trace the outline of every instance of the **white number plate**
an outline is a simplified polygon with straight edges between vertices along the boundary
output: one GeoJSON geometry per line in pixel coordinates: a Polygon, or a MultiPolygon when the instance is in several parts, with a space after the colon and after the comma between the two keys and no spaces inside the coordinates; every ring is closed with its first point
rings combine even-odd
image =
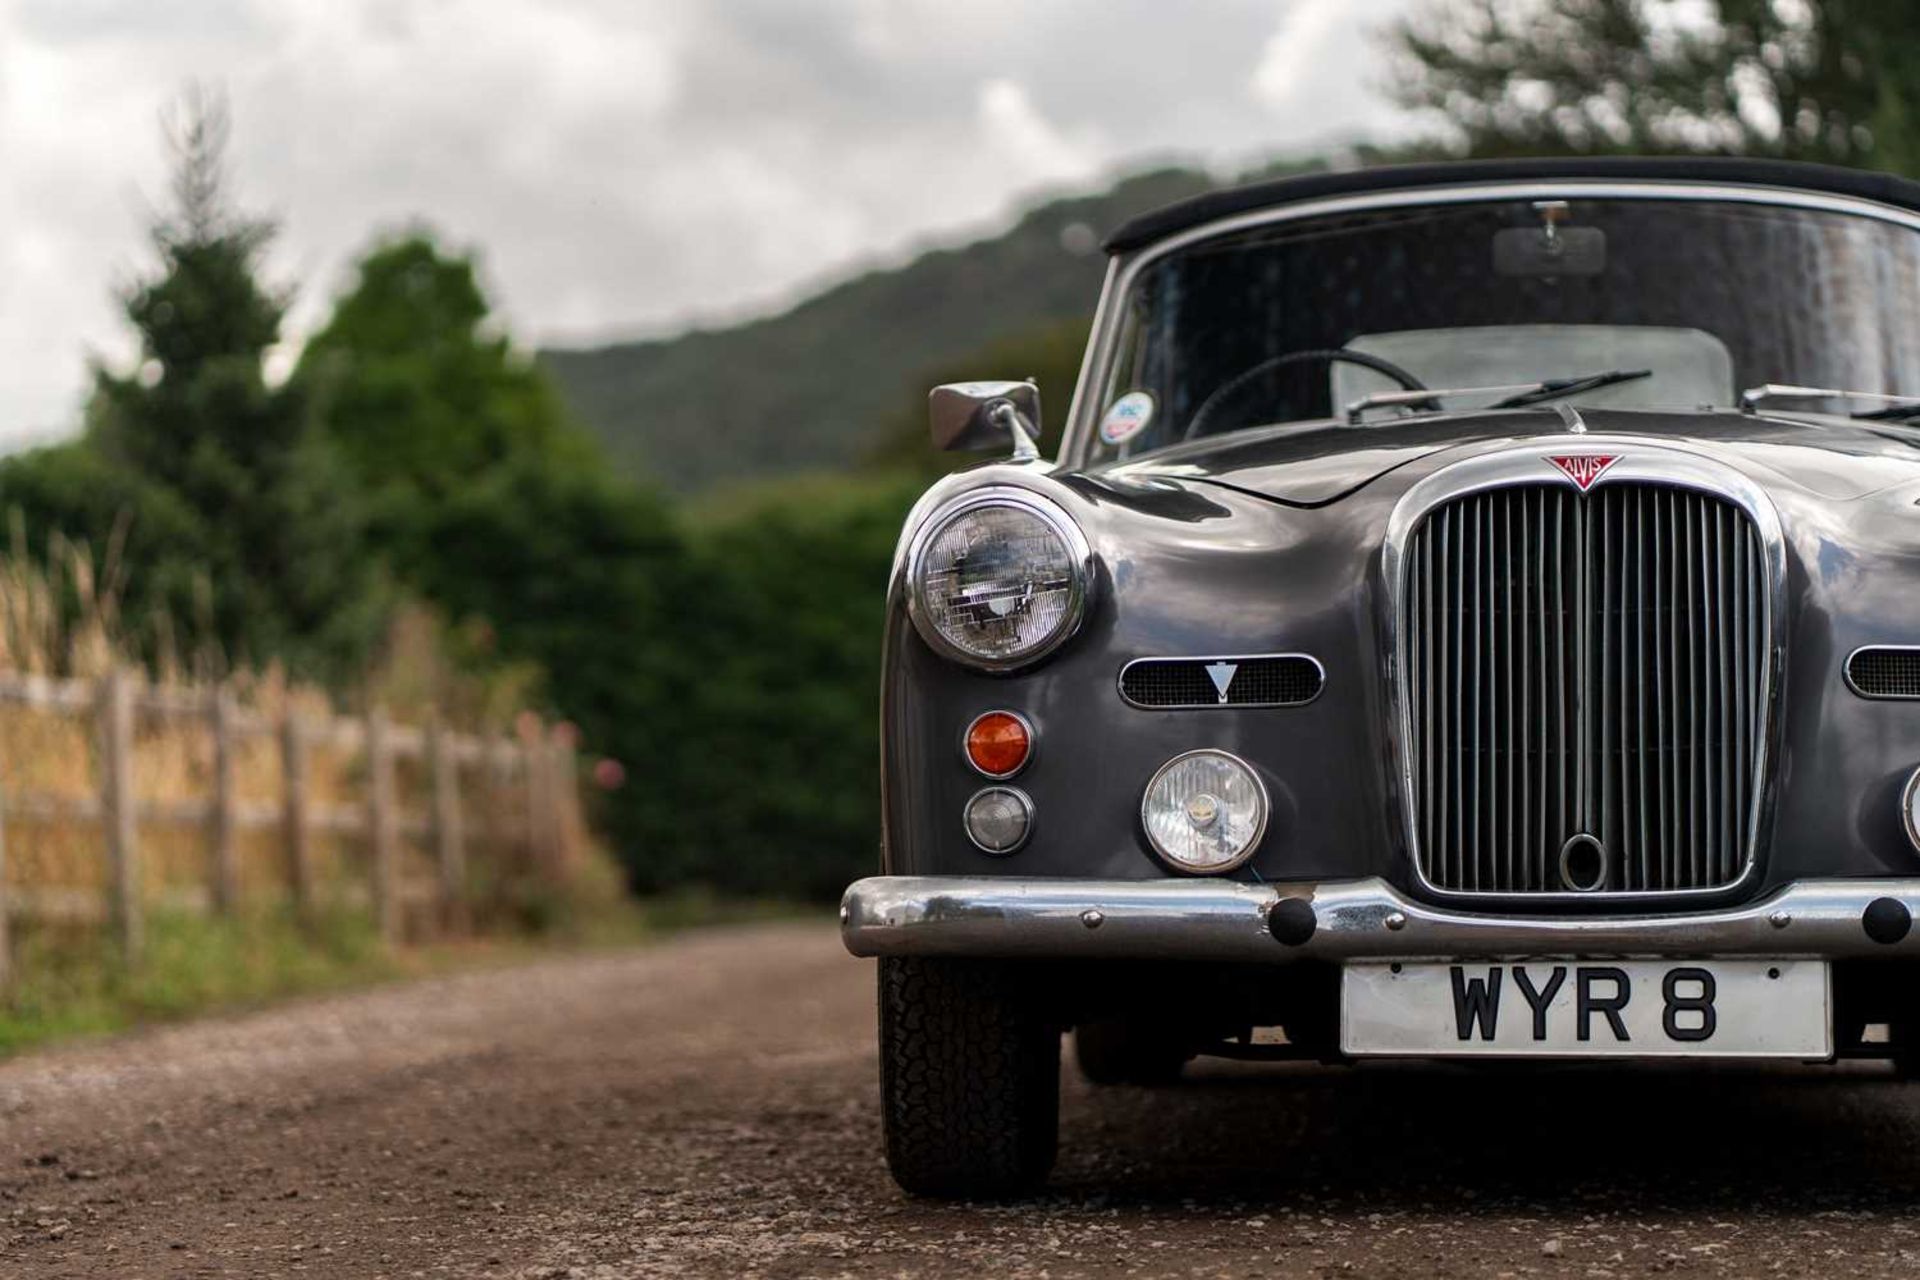
{"type": "Polygon", "coordinates": [[[1359,963],[1344,969],[1342,996],[1342,1048],[1349,1055],[1548,1057],[1766,1057],[1817,1059],[1832,1056],[1830,994],[1826,962],[1803,960],[1593,961],[1547,959],[1512,963],[1359,963]]]}

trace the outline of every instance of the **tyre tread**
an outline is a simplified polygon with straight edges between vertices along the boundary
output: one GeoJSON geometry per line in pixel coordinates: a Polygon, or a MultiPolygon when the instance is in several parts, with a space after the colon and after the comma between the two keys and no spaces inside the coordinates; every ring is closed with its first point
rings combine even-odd
{"type": "Polygon", "coordinates": [[[1019,1195],[1040,1186],[1050,1171],[1056,1154],[1060,1055],[1059,1032],[1033,1008],[1012,966],[973,961],[916,957],[890,957],[879,960],[880,1045],[883,1116],[888,1164],[897,1182],[908,1192],[929,1196],[983,1198],[1019,1195]]]}

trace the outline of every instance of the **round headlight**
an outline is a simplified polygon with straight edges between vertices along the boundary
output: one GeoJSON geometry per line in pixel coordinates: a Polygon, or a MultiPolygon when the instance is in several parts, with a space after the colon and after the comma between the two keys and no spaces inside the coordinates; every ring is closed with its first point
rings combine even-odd
{"type": "Polygon", "coordinates": [[[1084,535],[1060,507],[1024,489],[994,488],[972,493],[935,512],[912,538],[908,559],[910,613],[929,645],[952,658],[992,669],[1009,669],[1038,659],[1066,640],[1078,626],[1085,599],[1090,551],[1084,535]]]}
{"type": "Polygon", "coordinates": [[[1151,846],[1160,857],[1182,871],[1216,874],[1237,869],[1254,854],[1268,821],[1269,801],[1264,785],[1251,767],[1233,755],[1217,750],[1199,750],[1180,755],[1164,764],[1149,782],[1142,804],[1142,823],[1151,846]]]}
{"type": "Polygon", "coordinates": [[[1902,811],[1907,835],[1916,850],[1920,850],[1920,770],[1916,770],[1907,783],[1902,798],[1902,811]]]}

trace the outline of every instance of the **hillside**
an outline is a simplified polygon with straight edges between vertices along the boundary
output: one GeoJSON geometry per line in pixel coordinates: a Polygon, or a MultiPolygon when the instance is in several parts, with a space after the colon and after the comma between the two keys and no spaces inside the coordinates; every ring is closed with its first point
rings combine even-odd
{"type": "MultiPolygon", "coordinates": [[[[850,465],[872,454],[884,426],[921,411],[929,371],[951,372],[975,353],[1006,348],[1025,335],[1083,322],[1096,300],[1105,262],[1093,241],[1136,212],[1196,193],[1210,182],[1200,173],[1173,168],[1132,177],[1097,195],[1057,200],[1029,212],[1004,234],[958,248],[929,251],[902,267],[861,275],[775,316],[671,339],[539,353],[574,412],[603,439],[620,467],[683,493],[784,473],[850,465]]],[[[1025,376],[1035,369],[986,367],[963,370],[970,376],[1025,376]]],[[[1066,406],[1057,399],[1048,408],[1055,421],[1066,406]]]]}

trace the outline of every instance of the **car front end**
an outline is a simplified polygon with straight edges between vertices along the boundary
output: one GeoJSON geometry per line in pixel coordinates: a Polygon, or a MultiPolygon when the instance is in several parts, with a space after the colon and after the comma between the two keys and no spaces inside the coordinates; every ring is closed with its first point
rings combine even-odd
{"type": "Polygon", "coordinates": [[[882,959],[882,1052],[892,1165],[911,1190],[974,1192],[1031,1185],[1049,1161],[1060,1031],[1073,1028],[1092,1079],[1168,1080],[1192,1054],[1250,1057],[1905,1059],[1920,1052],[1920,531],[1920,398],[1920,189],[1785,167],[1584,162],[1380,174],[1203,201],[1122,232],[1059,461],[1025,448],[1039,406],[1020,384],[974,385],[936,411],[936,438],[965,447],[1005,438],[1016,457],[943,480],[908,517],[891,592],[883,690],[883,874],[851,886],[841,912],[848,949],[882,959]],[[992,1136],[963,1137],[985,1079],[998,1079],[992,1136]]]}

